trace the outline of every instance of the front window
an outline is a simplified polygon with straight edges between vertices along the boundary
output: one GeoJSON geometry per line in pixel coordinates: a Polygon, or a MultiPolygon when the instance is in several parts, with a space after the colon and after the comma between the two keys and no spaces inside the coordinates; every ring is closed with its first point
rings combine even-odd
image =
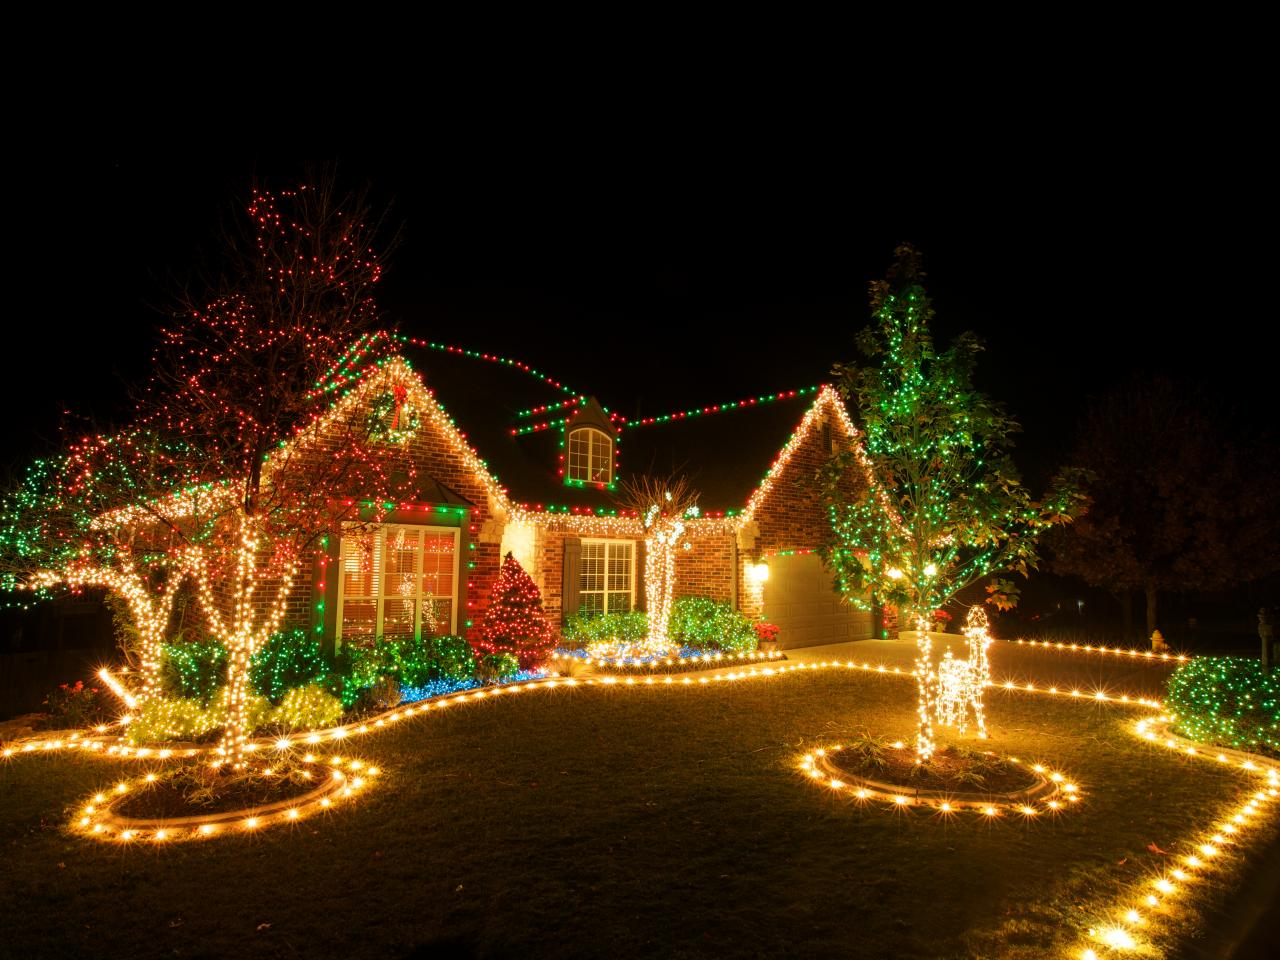
{"type": "Polygon", "coordinates": [[[393,638],[456,633],[456,585],[457,529],[401,525],[385,525],[372,532],[354,532],[342,538],[338,614],[338,637],[353,642],[366,642],[378,637],[393,638]]]}
{"type": "Polygon", "coordinates": [[[629,541],[583,540],[581,544],[580,565],[580,590],[579,611],[589,613],[613,613],[630,611],[634,605],[634,543],[629,541]]]}
{"type": "Polygon", "coordinates": [[[591,428],[577,428],[570,433],[568,443],[568,480],[575,481],[602,483],[612,483],[612,439],[602,431],[591,428]]]}

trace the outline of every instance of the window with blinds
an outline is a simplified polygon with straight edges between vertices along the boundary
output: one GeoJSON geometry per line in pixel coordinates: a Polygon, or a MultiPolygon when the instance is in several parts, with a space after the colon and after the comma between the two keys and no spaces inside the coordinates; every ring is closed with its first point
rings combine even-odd
{"type": "Polygon", "coordinates": [[[456,633],[456,563],[458,551],[458,529],[386,524],[374,531],[343,536],[341,547],[337,635],[340,640],[369,643],[376,637],[392,638],[456,633]]]}
{"type": "Polygon", "coordinates": [[[579,572],[579,612],[594,613],[631,611],[635,602],[634,543],[630,541],[600,540],[582,539],[579,572]]]}

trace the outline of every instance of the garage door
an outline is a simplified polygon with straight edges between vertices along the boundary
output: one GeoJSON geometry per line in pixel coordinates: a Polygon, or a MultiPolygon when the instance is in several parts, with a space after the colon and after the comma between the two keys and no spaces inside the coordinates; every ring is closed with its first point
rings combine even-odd
{"type": "Polygon", "coordinates": [[[872,619],[870,611],[862,611],[842,602],[833,588],[830,574],[823,569],[820,559],[815,554],[774,557],[768,560],[769,575],[763,586],[763,618],[779,627],[779,645],[782,649],[871,638],[872,634],[872,619]]]}

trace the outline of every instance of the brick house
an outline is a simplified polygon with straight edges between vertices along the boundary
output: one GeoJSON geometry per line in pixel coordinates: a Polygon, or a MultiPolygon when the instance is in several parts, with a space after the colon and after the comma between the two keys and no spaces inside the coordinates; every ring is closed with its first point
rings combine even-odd
{"type": "Polygon", "coordinates": [[[778,624],[782,648],[873,636],[873,615],[841,602],[814,552],[829,528],[814,476],[830,452],[859,441],[844,405],[832,387],[814,387],[687,411],[662,411],[627,420],[598,401],[514,360],[410,340],[399,358],[363,374],[331,416],[369,416],[374,410],[391,419],[383,442],[406,445],[417,471],[413,499],[393,507],[378,528],[345,534],[317,559],[310,590],[298,589],[290,604],[290,625],[317,627],[330,645],[409,633],[459,633],[474,639],[503,556],[510,550],[538,584],[553,624],[576,611],[644,609],[644,535],[638,518],[619,514],[616,484],[627,472],[686,475],[700,494],[701,517],[690,522],[676,568],[676,596],[707,596],[778,624]]]}

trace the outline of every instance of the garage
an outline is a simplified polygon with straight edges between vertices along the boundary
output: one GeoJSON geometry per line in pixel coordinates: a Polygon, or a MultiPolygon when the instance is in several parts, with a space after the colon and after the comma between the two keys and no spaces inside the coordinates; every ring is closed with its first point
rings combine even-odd
{"type": "Polygon", "coordinates": [[[780,627],[778,638],[779,648],[784,649],[871,638],[872,634],[872,614],[843,603],[833,588],[830,574],[823,569],[820,558],[813,554],[774,556],[768,560],[768,578],[763,585],[763,618],[780,627]]]}

